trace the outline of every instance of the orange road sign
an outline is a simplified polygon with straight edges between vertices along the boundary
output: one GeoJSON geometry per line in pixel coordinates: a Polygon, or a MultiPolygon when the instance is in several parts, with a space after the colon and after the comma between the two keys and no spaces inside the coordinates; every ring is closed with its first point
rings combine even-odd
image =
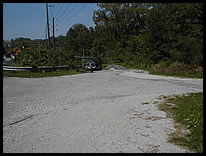
{"type": "Polygon", "coordinates": [[[21,52],[21,50],[20,49],[16,47],[16,49],[15,47],[13,51],[17,54],[21,52]]]}

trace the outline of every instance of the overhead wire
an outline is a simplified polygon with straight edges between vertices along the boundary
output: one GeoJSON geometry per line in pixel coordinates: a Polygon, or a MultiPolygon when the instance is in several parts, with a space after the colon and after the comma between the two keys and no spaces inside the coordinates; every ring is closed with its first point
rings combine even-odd
{"type": "MultiPolygon", "coordinates": [[[[69,12],[70,12],[69,16],[70,15],[74,12],[73,11],[76,7],[78,3],[75,3],[74,7],[71,8],[69,12]]],[[[65,14],[65,15],[62,19],[60,23],[66,22],[64,20],[66,16],[67,18],[68,19],[72,18],[68,16],[67,16],[69,14],[65,14]]],[[[68,10],[69,10],[69,9],[68,8],[68,10]]]]}
{"type": "MultiPolygon", "coordinates": [[[[59,24],[63,22],[65,18],[66,17],[68,17],[66,15],[69,15],[67,14],[64,15],[66,16],[62,17],[62,19],[60,19],[59,24]],[[61,21],[61,22],[60,23],[60,21],[61,21]]],[[[70,11],[71,13],[72,11],[76,6],[77,4],[76,2],[73,8],[72,6],[72,8],[67,10],[67,13],[70,11]]]]}
{"type": "Polygon", "coordinates": [[[62,2],[59,6],[59,9],[56,14],[55,16],[56,18],[61,9],[64,5],[62,2]],[[60,6],[61,4],[61,8],[60,6]]]}
{"type": "Polygon", "coordinates": [[[58,6],[54,6],[57,4],[53,5],[53,10],[52,15],[55,15],[56,9],[54,8],[58,6]]]}
{"type": "Polygon", "coordinates": [[[52,10],[50,9],[48,9],[52,11],[50,12],[48,13],[50,13],[50,17],[54,17],[56,15],[54,15],[57,10],[56,11],[55,7],[58,7],[53,4],[55,3],[49,3],[52,4],[48,6],[52,7],[52,10]]]}
{"type": "MultiPolygon", "coordinates": [[[[56,24],[56,31],[58,31],[60,27],[62,30],[62,28],[64,29],[65,28],[67,23],[72,20],[73,17],[77,16],[82,9],[85,5],[83,4],[79,9],[77,8],[76,7],[78,3],[73,3],[71,4],[76,4],[72,7],[68,8],[68,5],[61,5],[62,3],[58,6],[58,8],[56,11],[55,7],[52,11],[52,15],[53,15],[55,11],[55,16],[56,20],[58,20],[56,24]],[[72,13],[74,13],[69,19],[68,12],[69,14],[69,12],[72,13]],[[75,13],[74,12],[75,10],[74,9],[75,7],[77,11],[75,13]],[[67,20],[65,22],[64,20],[67,16],[67,20]],[[58,15],[58,19],[57,17],[58,15]]],[[[80,23],[84,23],[87,24],[89,22],[93,22],[89,19],[93,18],[91,17],[87,19],[80,23]]],[[[71,25],[70,23],[69,28],[71,25]]],[[[69,15],[71,15],[70,13],[69,15]]],[[[68,28],[68,25],[67,26],[68,28]]]]}
{"type": "Polygon", "coordinates": [[[65,26],[65,24],[69,22],[72,18],[78,14],[80,10],[84,7],[84,3],[81,8],[74,14],[73,15],[70,19],[63,24],[62,23],[61,27],[64,26],[65,26]]]}
{"type": "Polygon", "coordinates": [[[92,17],[91,17],[87,19],[82,22],[83,23],[90,21],[92,17]]]}
{"type": "MultiPolygon", "coordinates": [[[[59,12],[60,12],[62,7],[64,6],[63,3],[58,4],[56,5],[57,6],[53,5],[53,8],[55,7],[59,7],[57,9],[53,9],[53,10],[52,15],[49,19],[49,23],[50,29],[51,27],[51,21],[53,21],[52,17],[53,18],[54,16],[57,21],[58,19],[56,17],[59,12]]],[[[50,30],[50,34],[54,33],[53,32],[53,29],[51,29],[50,30]]],[[[57,28],[56,32],[58,30],[57,28]]],[[[56,23],[56,25],[57,25],[57,24],[56,23]]]]}
{"type": "MultiPolygon", "coordinates": [[[[67,3],[67,6],[64,6],[64,10],[63,8],[61,14],[59,14],[59,17],[63,17],[62,16],[66,14],[64,13],[66,13],[68,9],[69,3],[67,3]]],[[[56,16],[56,18],[57,18],[57,17],[56,16]]],[[[58,19],[59,19],[59,18],[58,17],[58,19]]]]}
{"type": "Polygon", "coordinates": [[[52,7],[52,13],[51,17],[55,17],[53,16],[54,10],[54,4],[52,7]]]}
{"type": "MultiPolygon", "coordinates": [[[[91,17],[85,20],[80,22],[81,24],[85,25],[89,23],[90,22],[92,22],[91,17]]],[[[70,23],[69,28],[71,25],[70,23]]]]}
{"type": "MultiPolygon", "coordinates": [[[[51,16],[51,17],[55,17],[55,19],[58,21],[59,19],[57,18],[57,16],[59,14],[59,12],[61,12],[62,9],[64,5],[63,5],[64,3],[62,3],[60,4],[60,3],[55,6],[55,5],[53,5],[54,7],[53,8],[55,7],[55,8],[57,8],[57,9],[53,9],[53,11],[52,11],[52,15],[54,15],[54,16],[51,16]],[[55,15],[54,14],[55,14],[55,15]]],[[[56,22],[56,31],[58,31],[57,25],[58,26],[58,23],[56,22]]],[[[53,20],[53,19],[49,18],[49,21],[53,20]]],[[[54,31],[52,30],[50,31],[51,34],[51,31],[54,31]]],[[[64,10],[66,10],[65,8],[64,10]]]]}

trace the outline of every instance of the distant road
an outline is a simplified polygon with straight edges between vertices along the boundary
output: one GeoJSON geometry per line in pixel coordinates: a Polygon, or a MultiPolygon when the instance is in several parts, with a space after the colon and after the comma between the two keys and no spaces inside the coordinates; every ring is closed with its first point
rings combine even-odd
{"type": "Polygon", "coordinates": [[[107,152],[128,153],[132,152],[139,153],[152,153],[159,152],[174,153],[179,152],[181,153],[190,152],[167,142],[168,134],[174,131],[173,120],[166,117],[165,113],[157,109],[157,96],[164,95],[178,94],[203,91],[203,79],[184,79],[169,77],[149,75],[143,71],[131,70],[106,70],[70,76],[65,76],[49,78],[3,78],[3,152],[14,153],[18,152],[39,153],[44,152],[48,153],[53,152],[61,153],[66,152],[81,152],[98,153],[107,152]]]}

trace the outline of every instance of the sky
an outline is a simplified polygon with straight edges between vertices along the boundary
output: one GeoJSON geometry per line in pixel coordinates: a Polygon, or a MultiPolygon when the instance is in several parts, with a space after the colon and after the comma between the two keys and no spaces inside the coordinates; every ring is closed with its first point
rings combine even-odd
{"type": "MultiPolygon", "coordinates": [[[[9,40],[21,37],[33,39],[45,39],[47,30],[46,23],[47,23],[46,8],[46,3],[3,3],[3,40],[9,40]]],[[[48,3],[49,7],[48,8],[49,13],[50,33],[51,38],[53,34],[53,18],[54,16],[55,30],[55,37],[61,35],[65,36],[69,29],[71,27],[75,24],[84,24],[87,28],[91,27],[95,27],[92,17],[93,17],[93,11],[98,10],[97,3],[48,3]]]]}

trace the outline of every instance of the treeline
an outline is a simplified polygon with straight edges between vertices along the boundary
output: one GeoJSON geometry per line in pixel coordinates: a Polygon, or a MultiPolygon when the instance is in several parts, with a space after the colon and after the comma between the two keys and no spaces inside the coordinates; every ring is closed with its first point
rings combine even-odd
{"type": "Polygon", "coordinates": [[[165,3],[161,4],[153,3],[114,3],[116,4],[108,3],[97,4],[101,8],[94,13],[94,21],[96,25],[95,35],[96,35],[93,41],[91,50],[97,51],[101,57],[103,56],[105,62],[123,63],[130,66],[136,66],[143,65],[148,66],[159,63],[161,60],[169,63],[176,62],[180,62],[186,64],[195,64],[201,66],[203,65],[203,3],[165,3]]]}
{"type": "Polygon", "coordinates": [[[19,55],[19,63],[26,62],[25,65],[31,63],[49,65],[61,65],[65,64],[73,66],[75,62],[74,56],[80,55],[95,56],[100,62],[105,64],[114,63],[121,64],[127,66],[136,67],[149,66],[163,62],[169,65],[176,62],[188,65],[203,66],[203,3],[98,3],[99,10],[94,11],[93,20],[96,25],[95,28],[90,27],[89,29],[85,26],[81,24],[76,24],[70,28],[65,36],[61,36],[55,50],[41,47],[39,48],[35,48],[31,46],[25,47],[24,52],[19,55]]]}
{"type": "MultiPolygon", "coordinates": [[[[48,42],[48,40],[46,39],[37,39],[31,40],[30,38],[18,37],[20,38],[12,39],[9,41],[3,41],[3,54],[7,54],[8,51],[13,51],[13,49],[17,47],[23,51],[25,47],[26,48],[34,48],[43,47],[47,46],[48,42]]],[[[55,45],[57,48],[61,48],[63,46],[64,40],[64,36],[60,35],[61,36],[55,37],[55,45]]],[[[50,39],[53,40],[53,37],[50,39]]]]}

